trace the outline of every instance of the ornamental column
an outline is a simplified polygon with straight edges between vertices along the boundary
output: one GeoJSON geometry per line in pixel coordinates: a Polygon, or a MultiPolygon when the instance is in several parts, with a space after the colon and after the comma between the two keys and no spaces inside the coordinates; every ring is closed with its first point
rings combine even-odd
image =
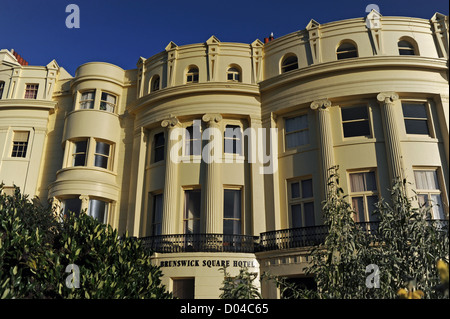
{"type": "Polygon", "coordinates": [[[319,143],[321,159],[321,170],[323,179],[322,180],[323,185],[322,189],[323,193],[323,198],[326,198],[329,190],[328,183],[331,173],[329,169],[335,165],[334,158],[333,140],[332,136],[331,125],[331,120],[329,112],[329,107],[331,106],[331,102],[327,99],[321,99],[312,102],[310,106],[312,110],[317,110],[318,118],[319,139],[319,143]]]}
{"type": "Polygon", "coordinates": [[[398,132],[397,124],[395,114],[395,109],[394,101],[398,100],[399,97],[397,93],[393,92],[382,92],[377,95],[377,99],[381,105],[381,111],[382,115],[385,140],[385,144],[391,181],[397,178],[404,179],[401,147],[398,132]]]}
{"type": "Polygon", "coordinates": [[[179,160],[176,148],[175,147],[178,141],[179,133],[177,130],[181,130],[181,126],[179,121],[175,116],[170,116],[169,118],[162,121],[160,126],[167,128],[165,158],[166,165],[165,168],[165,178],[163,196],[162,230],[162,235],[177,234],[177,214],[178,192],[179,185],[178,180],[178,167],[179,160]]]}
{"type": "Polygon", "coordinates": [[[223,195],[221,173],[221,164],[217,161],[221,161],[222,155],[222,142],[223,138],[219,123],[222,119],[221,114],[205,114],[202,118],[203,121],[207,123],[208,129],[203,134],[203,138],[209,140],[208,144],[204,149],[201,156],[206,163],[206,181],[203,194],[205,194],[205,213],[206,227],[205,232],[210,234],[215,233],[219,234],[223,233],[223,218],[222,199],[223,195]]]}

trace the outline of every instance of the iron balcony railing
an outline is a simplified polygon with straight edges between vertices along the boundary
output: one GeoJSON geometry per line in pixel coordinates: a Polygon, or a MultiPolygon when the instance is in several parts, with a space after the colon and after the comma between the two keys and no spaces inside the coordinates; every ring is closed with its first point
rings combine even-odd
{"type": "MultiPolygon", "coordinates": [[[[225,252],[248,253],[315,246],[323,243],[328,233],[328,226],[323,225],[308,227],[292,228],[261,233],[259,236],[216,234],[179,234],[152,236],[140,238],[146,248],[154,252],[163,253],[192,252],[225,252]]],[[[374,240],[376,240],[379,224],[379,222],[362,222],[357,224],[361,229],[365,233],[369,236],[374,236],[374,240]]],[[[429,222],[438,230],[443,231],[448,233],[448,220],[433,220],[429,222]]]]}
{"type": "Polygon", "coordinates": [[[253,253],[257,244],[258,236],[238,235],[216,234],[174,234],[172,235],[166,235],[152,236],[141,238],[143,242],[144,247],[154,252],[165,253],[188,252],[225,252],[248,253],[253,253]]]}
{"type": "MultiPolygon", "coordinates": [[[[323,225],[319,226],[286,229],[261,233],[258,248],[257,246],[257,251],[266,251],[315,246],[323,243],[328,233],[328,226],[323,225]]],[[[361,228],[361,230],[369,236],[373,236],[376,241],[378,234],[379,222],[361,222],[356,224],[361,228]]],[[[448,232],[449,225],[448,220],[431,220],[429,222],[431,226],[440,231],[448,232]]]]}

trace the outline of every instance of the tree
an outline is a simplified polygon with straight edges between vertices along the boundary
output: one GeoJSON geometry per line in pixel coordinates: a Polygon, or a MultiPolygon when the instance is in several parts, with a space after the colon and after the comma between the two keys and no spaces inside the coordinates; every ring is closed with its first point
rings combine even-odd
{"type": "Polygon", "coordinates": [[[161,283],[162,273],[158,267],[151,264],[149,251],[145,250],[140,241],[126,235],[119,237],[117,232],[110,225],[106,225],[83,213],[78,216],[72,213],[62,217],[50,207],[41,206],[38,200],[31,201],[16,188],[14,196],[0,195],[0,298],[168,298],[172,297],[161,283]]]}
{"type": "Polygon", "coordinates": [[[252,283],[255,281],[259,274],[255,273],[249,272],[247,268],[241,268],[238,276],[233,278],[226,270],[226,268],[220,268],[219,270],[223,271],[224,277],[223,286],[219,289],[223,291],[219,297],[221,299],[261,299],[261,296],[257,287],[252,283]]]}
{"type": "Polygon", "coordinates": [[[374,212],[380,223],[364,227],[354,221],[352,208],[339,185],[338,167],[332,167],[328,185],[329,189],[327,199],[323,204],[324,223],[329,230],[323,244],[313,248],[311,252],[312,262],[305,272],[314,276],[318,288],[317,293],[288,284],[281,278],[274,279],[280,288],[289,290],[289,296],[299,298],[396,298],[406,292],[405,288],[409,288],[408,294],[428,298],[440,298],[448,296],[448,279],[444,280],[442,263],[446,264],[448,274],[449,239],[448,234],[448,221],[431,221],[431,207],[421,207],[412,204],[417,201],[417,195],[409,199],[406,191],[407,181],[394,180],[390,193],[390,201],[380,199],[374,212]],[[379,286],[369,280],[371,276],[378,281],[379,286]],[[439,267],[435,267],[440,259],[439,267]],[[415,290],[417,294],[409,294],[415,290]]]}

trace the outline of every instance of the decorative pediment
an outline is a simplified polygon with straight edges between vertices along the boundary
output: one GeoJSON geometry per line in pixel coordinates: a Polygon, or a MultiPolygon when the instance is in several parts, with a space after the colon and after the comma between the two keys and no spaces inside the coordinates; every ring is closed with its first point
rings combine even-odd
{"type": "Polygon", "coordinates": [[[263,42],[258,39],[257,39],[251,43],[251,46],[254,47],[263,47],[263,42]]]}
{"type": "Polygon", "coordinates": [[[316,28],[320,26],[320,23],[319,23],[313,19],[312,18],[308,24],[307,23],[306,30],[310,31],[309,30],[316,28]]]}
{"type": "Polygon", "coordinates": [[[55,59],[54,58],[51,62],[46,65],[47,69],[59,69],[59,66],[55,59]]]}
{"type": "Polygon", "coordinates": [[[441,13],[437,12],[436,12],[430,20],[433,22],[438,22],[448,20],[448,16],[445,15],[441,13]]]}
{"type": "Polygon", "coordinates": [[[368,14],[366,17],[366,24],[367,28],[372,29],[380,29],[381,27],[381,22],[380,18],[383,16],[377,11],[378,10],[372,9],[368,14]]]}
{"type": "Polygon", "coordinates": [[[220,40],[216,37],[214,35],[210,37],[206,42],[206,44],[210,45],[211,44],[219,44],[220,42],[220,40]]]}
{"type": "Polygon", "coordinates": [[[168,51],[174,49],[176,49],[178,47],[175,43],[171,41],[166,47],[165,50],[168,51]]]}

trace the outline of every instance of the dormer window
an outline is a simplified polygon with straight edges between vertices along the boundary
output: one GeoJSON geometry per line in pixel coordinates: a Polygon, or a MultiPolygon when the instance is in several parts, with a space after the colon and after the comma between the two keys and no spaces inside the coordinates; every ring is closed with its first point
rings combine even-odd
{"type": "Polygon", "coordinates": [[[241,79],[240,74],[240,70],[236,67],[230,67],[227,71],[227,81],[236,82],[240,82],[241,79]]]}
{"type": "Polygon", "coordinates": [[[291,55],[285,58],[284,59],[281,66],[281,73],[283,73],[297,69],[298,69],[298,60],[297,56],[293,55],[291,55]]]}
{"type": "Polygon", "coordinates": [[[151,92],[154,92],[159,90],[160,88],[160,79],[159,75],[154,75],[156,76],[153,76],[151,83],[151,92]]]}
{"type": "Polygon", "coordinates": [[[199,69],[196,67],[190,67],[186,75],[186,83],[198,83],[199,79],[199,69]]]}
{"type": "Polygon", "coordinates": [[[350,42],[343,42],[338,48],[336,52],[337,58],[339,60],[345,59],[358,57],[358,53],[356,45],[350,42]]]}
{"type": "Polygon", "coordinates": [[[406,40],[400,40],[398,43],[399,54],[402,55],[416,55],[416,53],[415,46],[410,42],[406,40]]]}

